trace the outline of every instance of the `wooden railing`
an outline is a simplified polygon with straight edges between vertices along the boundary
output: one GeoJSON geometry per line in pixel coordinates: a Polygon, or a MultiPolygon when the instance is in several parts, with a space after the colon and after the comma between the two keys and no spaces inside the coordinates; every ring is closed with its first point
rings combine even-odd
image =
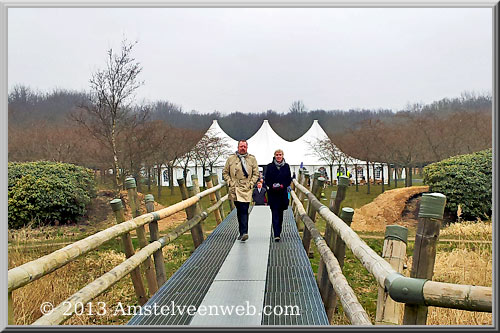
{"type": "Polygon", "coordinates": [[[336,195],[340,196],[339,200],[332,200],[330,207],[324,205],[317,199],[325,179],[316,172],[312,180],[307,173],[299,172],[299,178],[293,180],[292,205],[297,220],[301,220],[305,226],[303,235],[306,252],[308,249],[308,237],[314,239],[321,256],[317,277],[321,295],[330,321],[333,315],[337,294],[349,319],[353,325],[371,325],[370,320],[356,298],[342,273],[342,268],[346,245],[375,278],[380,288],[377,309],[377,324],[399,324],[399,306],[394,306],[394,301],[405,304],[404,325],[426,324],[427,307],[431,306],[475,311],[492,312],[492,287],[487,287],[446,283],[431,281],[440,222],[445,202],[444,195],[435,193],[423,196],[420,208],[419,219],[411,277],[401,275],[402,265],[401,255],[405,255],[406,241],[401,235],[400,225],[393,237],[386,237],[384,244],[384,258],[375,253],[349,226],[354,211],[350,208],[343,208],[339,218],[334,212],[339,212],[340,203],[345,198],[345,187],[349,185],[347,177],[341,177],[336,195]],[[319,214],[326,222],[325,238],[321,236],[315,225],[315,213],[319,214]],[[304,209],[301,200],[306,199],[308,208],[304,209]],[[308,182],[312,183],[311,190],[306,187],[308,182]]]}
{"type": "MultiPolygon", "coordinates": [[[[146,278],[151,295],[166,281],[163,258],[161,249],[187,231],[197,232],[196,227],[214,211],[218,224],[220,216],[220,206],[227,200],[228,195],[221,197],[220,189],[225,186],[224,182],[214,187],[211,182],[207,182],[207,190],[200,192],[190,187],[195,191],[193,195],[171,206],[155,211],[152,205],[154,198],[148,194],[145,199],[148,213],[139,216],[139,203],[135,189],[135,181],[132,177],[126,181],[130,204],[134,218],[124,222],[123,213],[123,206],[120,199],[112,200],[111,204],[118,224],[90,236],[40,258],[8,270],[9,316],[9,326],[14,324],[12,301],[12,292],[60,268],[79,257],[96,249],[103,244],[117,237],[121,236],[127,259],[122,263],[84,287],[57,306],[49,313],[36,320],[32,325],[55,325],[60,324],[72,316],[79,305],[85,304],[99,295],[125,276],[130,273],[139,303],[143,306],[147,300],[140,272],[140,265],[146,263],[146,278]],[[183,223],[162,237],[158,235],[157,221],[183,210],[196,206],[203,197],[215,193],[218,200],[212,202],[212,206],[191,216],[183,223]],[[140,245],[140,250],[135,253],[129,233],[136,230],[140,245]],[[143,228],[147,223],[150,227],[150,243],[145,238],[145,232],[143,228]],[[155,262],[153,267],[151,260],[152,254],[155,262]]],[[[198,186],[197,180],[193,178],[193,185],[198,186]]]]}

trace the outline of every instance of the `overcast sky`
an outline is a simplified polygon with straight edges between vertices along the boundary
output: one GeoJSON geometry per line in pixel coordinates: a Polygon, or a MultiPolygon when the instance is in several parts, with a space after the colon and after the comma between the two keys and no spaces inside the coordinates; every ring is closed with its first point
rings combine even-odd
{"type": "Polygon", "coordinates": [[[261,112],[270,109],[285,113],[294,100],[302,100],[308,109],[390,108],[397,111],[414,102],[428,103],[446,97],[458,97],[463,91],[492,92],[492,9],[485,8],[158,8],[9,8],[8,13],[8,75],[9,89],[16,84],[27,85],[36,90],[49,91],[55,88],[88,90],[90,74],[105,65],[107,49],[119,47],[123,37],[138,41],[132,55],[144,66],[140,78],[146,82],[137,92],[138,100],[167,100],[182,106],[184,111],[261,112]]]}

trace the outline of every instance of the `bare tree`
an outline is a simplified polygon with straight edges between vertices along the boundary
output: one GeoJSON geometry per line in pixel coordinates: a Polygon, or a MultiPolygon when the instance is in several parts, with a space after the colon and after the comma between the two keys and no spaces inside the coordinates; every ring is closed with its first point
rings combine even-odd
{"type": "Polygon", "coordinates": [[[118,144],[117,139],[123,130],[129,130],[140,123],[136,117],[131,114],[131,105],[135,91],[144,83],[138,80],[138,76],[142,70],[140,64],[131,56],[132,50],[137,42],[130,43],[123,40],[120,53],[115,53],[112,48],[108,50],[108,56],[105,68],[98,70],[92,74],[90,81],[91,93],[89,97],[89,105],[83,106],[80,113],[73,115],[73,119],[83,126],[107,148],[111,151],[113,160],[113,169],[117,188],[120,188],[120,173],[118,144]]]}

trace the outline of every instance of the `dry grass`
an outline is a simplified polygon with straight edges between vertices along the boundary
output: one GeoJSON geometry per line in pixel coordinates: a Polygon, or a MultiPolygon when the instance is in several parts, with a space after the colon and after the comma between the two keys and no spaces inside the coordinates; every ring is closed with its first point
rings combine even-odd
{"type": "MultiPolygon", "coordinates": [[[[459,284],[483,286],[491,287],[493,274],[492,269],[492,248],[491,244],[479,244],[466,242],[466,240],[474,240],[491,241],[492,233],[491,222],[464,222],[460,223],[452,224],[440,231],[440,237],[443,236],[463,240],[455,243],[452,249],[438,249],[435,263],[433,280],[435,281],[459,284]]],[[[492,325],[492,314],[488,313],[433,307],[429,307],[427,321],[427,325],[492,325]]],[[[411,268],[411,256],[408,260],[408,267],[411,268]]],[[[402,322],[403,310],[401,310],[401,315],[400,322],[402,322]]],[[[404,272],[409,277],[409,269],[404,272]]]]}

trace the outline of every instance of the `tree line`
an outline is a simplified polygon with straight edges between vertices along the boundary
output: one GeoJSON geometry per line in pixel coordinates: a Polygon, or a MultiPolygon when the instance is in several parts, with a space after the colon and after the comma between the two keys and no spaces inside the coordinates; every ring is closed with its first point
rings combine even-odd
{"type": "MultiPolygon", "coordinates": [[[[118,188],[127,174],[141,178],[141,170],[146,170],[150,179],[154,166],[165,166],[172,180],[174,165],[180,165],[186,173],[188,163],[193,162],[205,168],[212,168],[217,157],[235,150],[207,131],[213,119],[218,119],[220,126],[234,139],[249,139],[267,118],[274,130],[286,140],[292,141],[303,135],[316,118],[328,134],[329,142],[311,143],[315,151],[323,156],[328,165],[340,163],[341,159],[335,149],[339,148],[345,155],[367,161],[390,164],[409,168],[464,153],[469,153],[491,147],[492,105],[491,94],[463,93],[460,97],[443,99],[426,105],[418,104],[409,105],[403,110],[308,110],[302,101],[294,101],[286,113],[271,111],[244,114],[239,112],[224,115],[218,112],[202,113],[194,111],[186,112],[178,105],[169,101],[158,101],[140,104],[135,101],[134,93],[143,83],[139,78],[142,67],[131,55],[135,44],[124,41],[120,50],[108,50],[105,66],[91,75],[89,92],[58,90],[46,93],[35,91],[26,86],[19,85],[10,90],[8,102],[9,129],[8,155],[9,161],[28,161],[45,160],[74,163],[98,170],[114,170],[115,184],[118,188]]],[[[155,178],[160,179],[161,175],[156,173],[155,178]]]]}

